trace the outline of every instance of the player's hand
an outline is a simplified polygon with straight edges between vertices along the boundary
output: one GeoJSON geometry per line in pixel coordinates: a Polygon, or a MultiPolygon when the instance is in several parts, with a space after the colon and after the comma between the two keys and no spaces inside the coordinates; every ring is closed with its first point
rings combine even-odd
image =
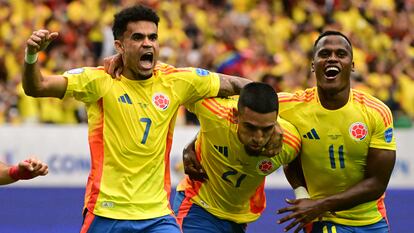
{"type": "Polygon", "coordinates": [[[51,33],[47,30],[42,29],[40,30],[34,31],[30,37],[27,41],[27,53],[30,54],[35,54],[45,49],[50,43],[52,41],[58,37],[58,33],[57,32],[53,32],[51,33]]]}
{"type": "Polygon", "coordinates": [[[283,137],[283,131],[280,125],[276,123],[274,132],[266,145],[261,153],[261,155],[263,155],[270,158],[275,156],[280,153],[282,149],[283,137]]]}
{"type": "Polygon", "coordinates": [[[200,162],[198,161],[194,147],[188,147],[184,150],[183,155],[183,159],[184,171],[189,177],[192,180],[203,182],[207,180],[209,178],[208,177],[200,162]]]}
{"type": "Polygon", "coordinates": [[[23,161],[19,162],[18,167],[18,171],[20,175],[21,173],[21,179],[31,179],[38,176],[44,176],[49,173],[48,172],[48,165],[47,165],[39,160],[34,158],[30,158],[23,161]]]}
{"type": "Polygon", "coordinates": [[[304,199],[298,199],[292,200],[286,199],[286,201],[290,206],[280,209],[279,209],[277,213],[280,214],[284,213],[291,212],[290,214],[278,220],[278,224],[280,224],[290,220],[294,220],[283,230],[288,231],[296,226],[295,231],[293,232],[297,233],[313,220],[317,218],[321,218],[322,216],[327,210],[324,209],[321,204],[318,200],[304,199]]]}
{"type": "Polygon", "coordinates": [[[104,58],[103,63],[104,61],[104,70],[109,74],[110,74],[113,79],[115,79],[119,80],[123,70],[123,63],[121,54],[115,54],[115,55],[108,57],[104,58]]]}

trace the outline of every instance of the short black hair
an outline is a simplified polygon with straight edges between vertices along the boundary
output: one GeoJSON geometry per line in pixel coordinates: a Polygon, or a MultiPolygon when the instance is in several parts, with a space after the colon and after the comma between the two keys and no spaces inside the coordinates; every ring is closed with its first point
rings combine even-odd
{"type": "Polygon", "coordinates": [[[316,52],[316,48],[319,41],[324,37],[332,35],[340,36],[344,38],[348,43],[350,47],[351,51],[351,55],[353,55],[352,43],[351,42],[344,34],[338,31],[328,30],[329,31],[324,31],[324,32],[320,34],[314,43],[313,52],[313,56],[314,56],[316,52]]]}
{"type": "Polygon", "coordinates": [[[118,13],[114,15],[114,21],[112,29],[115,40],[120,39],[125,31],[127,30],[127,26],[129,22],[144,21],[148,21],[153,22],[155,23],[157,27],[160,19],[159,17],[154,10],[145,6],[141,5],[134,5],[136,6],[129,7],[124,9],[118,13]]]}
{"type": "Polygon", "coordinates": [[[268,113],[276,111],[277,113],[279,107],[278,98],[277,94],[273,88],[269,85],[265,83],[257,82],[251,82],[243,87],[240,94],[238,102],[238,109],[241,113],[244,107],[247,107],[252,110],[259,113],[268,113]]]}

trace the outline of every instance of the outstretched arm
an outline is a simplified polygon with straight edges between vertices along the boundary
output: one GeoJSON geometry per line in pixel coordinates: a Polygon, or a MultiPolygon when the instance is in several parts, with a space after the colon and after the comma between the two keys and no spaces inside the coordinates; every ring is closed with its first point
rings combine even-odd
{"type": "Polygon", "coordinates": [[[247,84],[251,82],[253,82],[252,81],[248,79],[235,76],[232,76],[218,73],[220,78],[220,88],[218,94],[219,97],[224,97],[241,94],[240,93],[241,89],[247,84]]]}
{"type": "Polygon", "coordinates": [[[46,77],[41,74],[39,66],[37,60],[37,55],[40,51],[45,49],[49,44],[53,40],[58,36],[57,32],[50,33],[49,31],[45,30],[37,30],[39,31],[34,31],[30,37],[27,41],[27,45],[25,53],[25,60],[23,70],[23,78],[22,78],[25,94],[34,97],[53,97],[62,98],[64,95],[66,90],[67,82],[66,78],[60,75],[55,75],[46,77]]]}
{"type": "MultiPolygon", "coordinates": [[[[220,80],[220,89],[218,95],[220,97],[225,97],[240,94],[241,89],[247,84],[253,81],[245,78],[218,73],[220,80]]],[[[115,79],[119,79],[122,72],[122,59],[120,54],[116,54],[109,57],[104,58],[104,67],[105,71],[109,74],[115,79]]]]}
{"type": "Polygon", "coordinates": [[[369,148],[366,168],[363,180],[356,184],[352,187],[345,191],[322,199],[314,200],[305,199],[301,200],[288,201],[289,207],[283,208],[278,211],[278,213],[292,212],[277,222],[282,223],[292,219],[295,220],[289,224],[284,230],[288,230],[298,225],[294,232],[299,232],[307,223],[320,216],[327,211],[334,212],[352,208],[360,204],[375,200],[381,197],[386,189],[395,163],[396,155],[395,151],[382,149],[369,148]]]}
{"type": "Polygon", "coordinates": [[[48,172],[48,166],[39,160],[33,158],[29,158],[29,159],[19,162],[19,164],[14,166],[9,166],[1,162],[0,163],[0,185],[10,184],[22,179],[26,180],[31,179],[38,176],[45,176],[48,172]]]}

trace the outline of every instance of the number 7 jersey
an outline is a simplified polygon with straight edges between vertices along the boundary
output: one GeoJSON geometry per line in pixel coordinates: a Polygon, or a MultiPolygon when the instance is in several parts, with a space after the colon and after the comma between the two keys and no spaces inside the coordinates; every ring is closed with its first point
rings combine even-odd
{"type": "Polygon", "coordinates": [[[115,219],[134,220],[155,218],[172,213],[168,202],[170,190],[169,155],[172,143],[172,138],[177,111],[180,105],[217,95],[220,84],[218,75],[201,69],[189,68],[176,68],[165,64],[159,63],[154,70],[153,76],[145,80],[130,80],[123,77],[119,80],[114,80],[100,68],[81,68],[68,71],[64,75],[68,80],[66,95],[72,96],[86,104],[88,116],[88,133],[92,167],[89,176],[85,196],[85,207],[96,215],[115,219]]]}
{"type": "MultiPolygon", "coordinates": [[[[280,116],[289,121],[298,128],[302,141],[301,162],[308,190],[312,199],[319,199],[345,191],[363,179],[368,151],[370,147],[379,149],[396,150],[395,139],[393,135],[393,122],[391,113],[387,106],[377,99],[360,91],[351,89],[349,100],[345,106],[336,110],[327,110],[320,103],[317,94],[317,87],[300,91],[293,94],[285,93],[278,93],[280,106],[280,116]]],[[[383,197],[379,199],[362,204],[348,210],[336,212],[336,216],[326,216],[325,220],[352,226],[358,226],[371,224],[377,222],[385,216],[383,197]]]]}

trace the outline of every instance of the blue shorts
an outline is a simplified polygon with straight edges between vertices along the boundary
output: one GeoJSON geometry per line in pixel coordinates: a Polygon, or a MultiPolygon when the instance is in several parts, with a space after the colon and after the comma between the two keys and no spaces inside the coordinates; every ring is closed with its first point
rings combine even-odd
{"type": "Polygon", "coordinates": [[[180,227],[178,225],[176,218],[172,215],[168,215],[156,218],[143,220],[120,220],[107,218],[94,215],[92,212],[87,211],[84,217],[81,233],[122,233],[129,232],[152,233],[181,233],[180,227]]]}
{"type": "Polygon", "coordinates": [[[176,193],[173,204],[173,209],[176,214],[178,222],[181,226],[184,233],[245,233],[246,228],[247,224],[239,224],[232,221],[224,220],[216,217],[205,210],[201,207],[191,202],[187,196],[186,198],[184,192],[181,191],[176,193]]]}
{"type": "Polygon", "coordinates": [[[374,224],[363,226],[348,226],[331,222],[322,221],[320,222],[314,222],[308,226],[306,230],[303,231],[306,233],[389,233],[389,227],[386,220],[382,218],[382,220],[374,224]]]}

